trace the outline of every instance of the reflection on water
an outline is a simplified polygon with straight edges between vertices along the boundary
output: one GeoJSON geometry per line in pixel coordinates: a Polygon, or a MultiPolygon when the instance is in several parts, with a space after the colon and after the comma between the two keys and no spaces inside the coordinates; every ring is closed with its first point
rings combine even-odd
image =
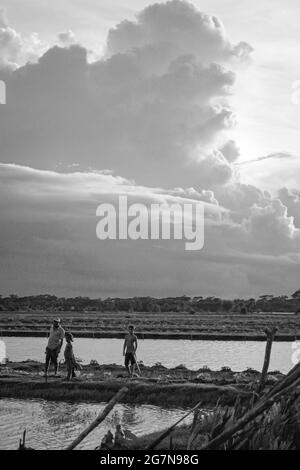
{"type": "MultiPolygon", "coordinates": [[[[227,366],[236,371],[245,370],[248,366],[261,371],[264,356],[265,342],[233,341],[200,341],[178,340],[147,340],[139,340],[138,359],[143,361],[145,365],[152,365],[160,361],[165,367],[174,367],[180,364],[185,364],[189,369],[196,370],[205,365],[213,369],[219,369],[223,366],[227,366]]],[[[92,358],[103,364],[122,364],[124,359],[122,354],[123,340],[119,339],[107,339],[75,338],[74,349],[77,357],[81,358],[84,363],[89,363],[92,358]]],[[[40,361],[44,361],[44,354],[47,338],[36,338],[4,337],[8,357],[13,361],[21,361],[29,358],[40,361]]],[[[272,350],[270,370],[279,370],[285,373],[293,367],[292,356],[292,342],[274,342],[272,350]]]]}
{"type": "MultiPolygon", "coordinates": [[[[54,402],[41,400],[30,400],[0,399],[0,449],[14,449],[18,447],[18,443],[24,429],[27,429],[26,445],[38,449],[60,449],[66,447],[99,413],[106,404],[54,402]]],[[[179,409],[162,409],[158,407],[145,405],[141,406],[124,405],[118,404],[103,422],[79,445],[77,449],[92,449],[97,446],[108,429],[114,430],[117,424],[121,424],[123,428],[129,430],[138,436],[150,432],[161,430],[172,424],[187,412],[179,409]]],[[[190,416],[185,422],[190,423],[192,418],[190,416]]]]}

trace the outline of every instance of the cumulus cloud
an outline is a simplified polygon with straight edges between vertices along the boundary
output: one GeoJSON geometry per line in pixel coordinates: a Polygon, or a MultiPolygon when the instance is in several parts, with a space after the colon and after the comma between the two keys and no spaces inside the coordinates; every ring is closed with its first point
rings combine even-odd
{"type": "Polygon", "coordinates": [[[20,35],[13,29],[9,27],[5,13],[3,10],[0,10],[0,55],[1,59],[0,66],[3,67],[17,68],[17,61],[20,50],[22,46],[22,41],[20,35]]]}
{"type": "MultiPolygon", "coordinates": [[[[180,256],[184,248],[181,242],[174,243],[147,242],[142,246],[138,243],[129,240],[122,243],[108,242],[99,242],[96,237],[96,209],[99,203],[104,202],[116,203],[117,195],[127,195],[129,202],[137,202],[146,204],[167,202],[181,204],[188,201],[198,201],[201,196],[193,191],[167,191],[160,188],[151,188],[136,186],[124,178],[106,174],[87,172],[61,173],[46,171],[41,171],[27,167],[0,164],[0,198],[1,220],[0,248],[3,262],[0,274],[3,289],[9,288],[12,277],[15,277],[17,287],[20,273],[24,276],[22,289],[46,290],[50,288],[61,289],[71,292],[78,291],[78,284],[80,280],[81,289],[91,291],[95,295],[100,283],[108,295],[118,285],[126,291],[128,280],[133,280],[136,272],[132,262],[138,250],[142,255],[139,260],[139,271],[142,280],[154,274],[153,255],[157,260],[161,255],[170,260],[176,253],[180,256]],[[36,276],[36,272],[47,273],[45,282],[42,275],[36,276]],[[27,264],[24,259],[30,259],[30,270],[27,264]],[[152,273],[148,272],[150,263],[152,273]],[[125,282],[120,284],[122,276],[125,282]]],[[[205,205],[208,218],[221,210],[210,200],[211,196],[202,194],[208,201],[205,205]]],[[[174,289],[174,279],[169,286],[174,289]]],[[[130,289],[134,290],[134,282],[130,289]]],[[[139,289],[144,289],[142,284],[139,289]]]]}
{"type": "Polygon", "coordinates": [[[196,189],[192,187],[190,188],[176,188],[167,192],[170,194],[179,197],[185,198],[189,198],[193,200],[206,202],[214,205],[219,206],[219,202],[218,201],[215,197],[214,192],[210,190],[203,190],[199,191],[195,190],[196,189]]]}
{"type": "Polygon", "coordinates": [[[75,44],[77,42],[76,39],[75,35],[72,30],[69,30],[58,34],[58,39],[60,44],[68,47],[75,44]]]}
{"type": "Polygon", "coordinates": [[[75,38],[71,31],[59,35],[59,40],[65,47],[52,47],[34,64],[28,64],[15,71],[7,81],[8,97],[7,114],[0,117],[0,136],[3,148],[3,161],[23,163],[40,168],[54,169],[60,161],[67,166],[76,163],[99,169],[107,168],[143,184],[194,187],[221,185],[231,180],[235,174],[232,164],[238,157],[238,150],[235,143],[227,138],[227,131],[235,127],[236,117],[229,103],[236,76],[231,69],[251,48],[243,43],[235,45],[230,42],[220,21],[199,11],[189,3],[174,0],[163,4],[153,5],[139,12],[136,22],[123,22],[108,33],[106,58],[88,64],[86,48],[74,44],[75,38]],[[15,139],[9,129],[23,136],[22,142],[15,139]]]}
{"type": "Polygon", "coordinates": [[[48,44],[42,41],[37,33],[33,33],[28,36],[24,36],[17,32],[14,28],[10,26],[5,12],[2,8],[0,11],[0,70],[14,70],[29,61],[37,60],[40,55],[49,47],[48,44]]]}
{"type": "MultiPolygon", "coordinates": [[[[3,288],[10,292],[12,284],[22,292],[53,291],[59,294],[122,295],[176,295],[180,284],[185,293],[229,296],[258,295],[270,290],[287,293],[281,281],[283,275],[291,291],[296,289],[300,244],[300,195],[294,167],[284,170],[288,187],[280,190],[282,173],[281,162],[291,158],[289,154],[279,153],[258,158],[251,166],[251,176],[257,172],[266,182],[269,162],[273,164],[272,181],[276,188],[275,197],[252,184],[242,184],[236,175],[240,154],[237,143],[228,136],[237,121],[231,103],[238,64],[248,60],[253,48],[244,42],[232,44],[220,20],[203,13],[187,2],[173,0],[163,4],[156,4],[142,10],[133,21],[124,21],[109,32],[105,57],[89,63],[87,50],[78,44],[72,31],[61,32],[55,40],[60,46],[45,47],[37,35],[25,38],[10,27],[4,16],[0,14],[0,78],[7,82],[7,104],[0,114],[1,159],[0,172],[0,197],[1,219],[0,249],[4,260],[0,271],[3,288]],[[205,250],[192,255],[183,251],[178,242],[99,243],[95,234],[97,205],[101,202],[115,202],[119,194],[126,194],[133,203],[203,201],[206,209],[205,250]],[[264,175],[259,163],[265,160],[264,175]]],[[[241,174],[250,175],[247,164],[238,167],[241,174]]]]}
{"type": "Polygon", "coordinates": [[[271,196],[256,186],[244,184],[240,182],[234,182],[233,184],[227,185],[220,187],[215,190],[215,197],[227,208],[232,211],[232,214],[235,219],[238,218],[239,221],[248,216],[249,216],[251,208],[256,204],[261,205],[264,201],[266,196],[269,197],[271,196]]]}
{"type": "Polygon", "coordinates": [[[295,227],[294,218],[288,215],[288,208],[277,198],[265,201],[265,205],[254,205],[251,209],[250,217],[244,222],[247,233],[252,243],[260,252],[271,253],[278,255],[290,251],[296,253],[300,248],[300,230],[295,227]]]}
{"type": "Polygon", "coordinates": [[[278,192],[278,197],[287,208],[288,212],[288,214],[294,218],[294,223],[296,227],[300,229],[300,190],[293,189],[289,189],[285,187],[281,188],[278,192]]]}
{"type": "Polygon", "coordinates": [[[220,151],[229,163],[233,163],[234,162],[239,158],[240,154],[240,150],[237,144],[234,140],[229,140],[219,149],[220,151]]]}
{"type": "Polygon", "coordinates": [[[112,55],[118,53],[123,53],[137,48],[152,56],[155,65],[155,55],[159,62],[163,54],[173,59],[179,55],[192,54],[203,63],[209,64],[213,62],[226,62],[231,58],[247,59],[253,48],[244,41],[234,46],[228,39],[223,25],[217,17],[208,15],[200,11],[193,5],[185,1],[173,0],[165,3],[150,5],[139,13],[135,21],[123,21],[109,32],[107,43],[107,54],[112,55]]]}
{"type": "Polygon", "coordinates": [[[1,284],[4,292],[10,292],[12,284],[19,293],[52,292],[63,295],[88,294],[92,296],[107,295],[177,295],[179,282],[183,292],[192,295],[202,292],[206,294],[225,296],[259,295],[270,289],[283,293],[297,288],[297,273],[300,261],[299,253],[300,245],[299,231],[294,226],[285,206],[276,198],[263,197],[241,221],[233,221],[234,210],[227,211],[220,205],[212,191],[178,188],[171,190],[134,185],[131,181],[106,173],[86,172],[60,173],[52,171],[42,171],[22,166],[1,164],[0,169],[0,195],[1,227],[0,242],[2,262],[0,269],[1,284]],[[167,201],[181,204],[187,201],[205,201],[206,222],[205,227],[205,245],[202,251],[191,253],[185,252],[181,241],[101,241],[97,240],[95,232],[97,221],[96,208],[100,202],[116,203],[116,195],[128,195],[129,201],[147,204],[167,201]],[[282,275],[286,285],[282,286],[282,275]]]}

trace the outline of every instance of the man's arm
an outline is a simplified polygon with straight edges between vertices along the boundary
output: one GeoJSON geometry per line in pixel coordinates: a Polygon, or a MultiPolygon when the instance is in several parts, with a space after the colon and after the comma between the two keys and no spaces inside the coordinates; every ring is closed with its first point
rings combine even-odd
{"type": "Polygon", "coordinates": [[[127,343],[127,338],[125,338],[123,348],[123,357],[125,354],[127,343]]]}
{"type": "Polygon", "coordinates": [[[59,353],[62,347],[65,333],[65,332],[61,327],[60,335],[61,333],[60,337],[61,335],[60,339],[60,343],[57,349],[59,353]]]}
{"type": "Polygon", "coordinates": [[[134,349],[135,347],[134,352],[136,352],[138,345],[137,337],[135,335],[134,344],[134,349]]]}

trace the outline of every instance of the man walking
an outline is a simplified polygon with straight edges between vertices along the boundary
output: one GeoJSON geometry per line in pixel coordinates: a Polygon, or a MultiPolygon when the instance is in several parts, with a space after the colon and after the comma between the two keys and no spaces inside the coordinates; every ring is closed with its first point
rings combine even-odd
{"type": "Polygon", "coordinates": [[[45,375],[47,377],[50,361],[50,359],[54,366],[54,374],[57,375],[58,367],[58,356],[62,346],[65,333],[64,329],[61,327],[59,317],[53,321],[53,323],[50,332],[46,349],[45,375]]]}
{"type": "Polygon", "coordinates": [[[135,334],[134,333],[134,327],[135,326],[131,325],[128,328],[128,333],[125,337],[125,339],[123,349],[123,356],[125,356],[125,366],[131,379],[133,376],[136,362],[136,358],[135,354],[137,349],[137,338],[135,334]],[[131,366],[129,368],[129,364],[130,362],[131,366]]]}

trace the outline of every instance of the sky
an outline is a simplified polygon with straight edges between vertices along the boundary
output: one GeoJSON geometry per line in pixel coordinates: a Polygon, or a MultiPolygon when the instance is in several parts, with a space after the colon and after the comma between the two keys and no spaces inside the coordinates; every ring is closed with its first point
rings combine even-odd
{"type": "Polygon", "coordinates": [[[207,0],[156,2],[140,0],[92,0],[38,1],[2,0],[0,4],[0,79],[6,83],[6,105],[0,105],[0,214],[1,292],[21,294],[52,293],[63,296],[88,295],[92,297],[154,295],[213,295],[228,298],[257,296],[263,294],[290,294],[299,288],[300,248],[300,144],[299,133],[300,111],[300,64],[299,55],[300,31],[297,24],[300,7],[295,1],[262,0],[257,4],[243,0],[207,0]],[[205,204],[205,248],[198,252],[186,252],[178,241],[99,241],[96,236],[96,207],[102,202],[114,202],[122,193],[134,203],[201,201],[205,204]]]}

